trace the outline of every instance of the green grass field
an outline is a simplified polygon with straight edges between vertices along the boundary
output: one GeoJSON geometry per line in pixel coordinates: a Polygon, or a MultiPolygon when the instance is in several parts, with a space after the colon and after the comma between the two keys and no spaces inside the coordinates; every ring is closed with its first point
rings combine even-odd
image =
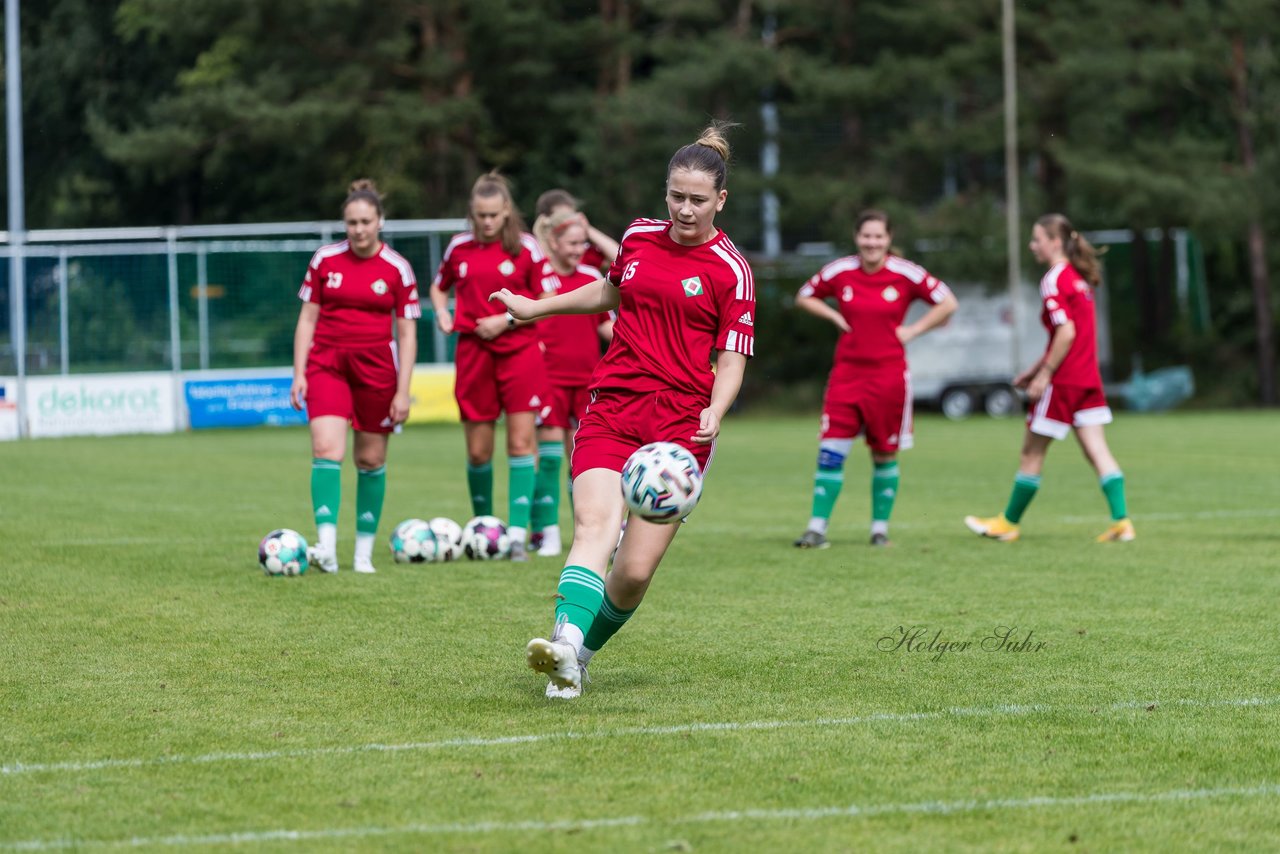
{"type": "MultiPolygon", "coordinates": [[[[524,643],[549,629],[558,561],[397,567],[380,545],[379,574],[266,578],[255,565],[257,539],[277,525],[311,534],[306,433],[298,429],[0,443],[0,850],[119,847],[201,848],[239,843],[255,850],[657,851],[868,850],[1280,850],[1280,669],[1275,633],[1280,586],[1280,461],[1275,414],[1233,413],[1121,416],[1108,435],[1127,476],[1136,543],[1095,545],[1107,520],[1103,497],[1073,442],[1055,448],[1017,544],[982,542],[963,529],[961,516],[1002,510],[1016,465],[1017,421],[920,419],[916,449],[905,454],[891,549],[867,548],[868,460],[857,447],[826,552],[798,552],[790,545],[808,517],[816,419],[730,418],[702,501],[665,560],[643,608],[591,666],[594,681],[579,701],[546,701],[541,678],[523,666],[524,643]],[[973,646],[944,652],[886,649],[901,627],[973,646]],[[981,649],[999,625],[1044,644],[1021,651],[981,649]]],[[[407,516],[468,516],[459,428],[413,428],[393,441],[383,531],[407,516]]],[[[346,468],[340,555],[349,567],[355,474],[346,468]]]]}

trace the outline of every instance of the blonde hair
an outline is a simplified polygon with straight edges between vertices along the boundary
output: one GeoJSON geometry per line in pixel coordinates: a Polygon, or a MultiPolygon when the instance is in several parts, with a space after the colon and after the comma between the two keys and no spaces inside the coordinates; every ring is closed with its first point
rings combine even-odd
{"type": "Polygon", "coordinates": [[[372,180],[363,178],[352,181],[348,189],[348,195],[342,204],[341,211],[344,218],[348,205],[355,201],[365,201],[374,207],[380,220],[384,217],[384,211],[382,197],[372,180]]]}
{"type": "Polygon", "coordinates": [[[669,163],[667,174],[668,180],[673,171],[683,168],[692,171],[701,172],[712,176],[716,192],[724,188],[730,156],[730,148],[725,133],[737,124],[718,120],[712,122],[701,134],[695,142],[684,146],[677,150],[669,163]]]}
{"type": "Polygon", "coordinates": [[[1096,249],[1084,236],[1079,234],[1064,215],[1057,213],[1049,213],[1037,218],[1036,223],[1050,236],[1060,239],[1068,260],[1076,270],[1091,286],[1098,287],[1101,282],[1101,274],[1099,258],[1103,253],[1096,249]]]}
{"type": "MultiPolygon", "coordinates": [[[[502,198],[509,211],[506,220],[500,233],[500,238],[504,251],[513,258],[518,257],[522,249],[521,236],[524,230],[523,219],[515,203],[508,180],[496,170],[492,170],[476,180],[472,188],[470,197],[473,201],[476,197],[491,198],[496,196],[502,198]]],[[[468,219],[474,232],[477,225],[469,208],[468,219]]]]}
{"type": "Polygon", "coordinates": [[[554,214],[538,216],[533,225],[532,230],[545,255],[551,255],[550,246],[552,238],[557,238],[572,225],[579,225],[585,227],[585,220],[580,212],[560,210],[554,214]]]}

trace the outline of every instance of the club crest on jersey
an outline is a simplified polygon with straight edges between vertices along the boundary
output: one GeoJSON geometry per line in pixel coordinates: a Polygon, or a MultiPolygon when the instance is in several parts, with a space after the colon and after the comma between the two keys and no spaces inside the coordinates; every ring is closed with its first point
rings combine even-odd
{"type": "Polygon", "coordinates": [[[695,297],[703,294],[703,287],[699,277],[694,277],[684,279],[681,283],[686,297],[695,297]]]}
{"type": "Polygon", "coordinates": [[[895,302],[899,297],[899,293],[897,289],[891,285],[885,288],[882,292],[883,299],[888,302],[895,302]]]}
{"type": "Polygon", "coordinates": [[[380,296],[386,294],[388,290],[388,284],[382,279],[378,279],[372,283],[371,288],[375,294],[380,296]]]}
{"type": "Polygon", "coordinates": [[[510,276],[515,270],[515,266],[510,259],[506,259],[497,267],[500,273],[505,276],[510,276]]]}

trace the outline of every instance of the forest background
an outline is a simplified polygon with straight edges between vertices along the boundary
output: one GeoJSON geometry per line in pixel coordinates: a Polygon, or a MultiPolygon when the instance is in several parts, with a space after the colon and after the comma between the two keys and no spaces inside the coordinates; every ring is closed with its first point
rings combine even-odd
{"type": "MultiPolygon", "coordinates": [[[[789,255],[798,246],[824,241],[851,252],[850,225],[859,208],[878,205],[892,212],[905,251],[944,278],[1002,289],[1006,277],[1000,0],[915,0],[905,3],[738,0],[305,0],[45,0],[22,4],[21,33],[28,229],[335,219],[349,180],[368,175],[387,193],[391,218],[459,217],[475,176],[494,167],[510,176],[526,213],[541,190],[560,185],[578,194],[594,224],[616,235],[636,215],[661,215],[665,161],[714,117],[735,121],[729,204],[718,222],[751,254],[762,248],[762,197],[769,190],[779,198],[781,242],[791,261],[756,260],[765,312],[775,310],[771,377],[826,373],[812,351],[831,344],[810,321],[784,309],[798,269],[806,276],[821,262],[789,255]],[[779,167],[773,176],[761,168],[765,103],[777,108],[779,167]],[[916,256],[926,243],[943,251],[916,256]]],[[[1274,281],[1280,208],[1280,66],[1275,59],[1280,16],[1275,0],[1081,0],[1075,3],[1015,2],[1020,182],[1025,228],[1043,211],[1063,211],[1082,229],[1130,229],[1123,312],[1131,321],[1113,326],[1118,374],[1138,355],[1146,368],[1193,364],[1208,403],[1277,404],[1274,281]],[[1212,322],[1193,326],[1175,301],[1174,230],[1186,228],[1202,247],[1212,322]]],[[[1029,282],[1039,275],[1024,252],[1023,271],[1029,282]]]]}

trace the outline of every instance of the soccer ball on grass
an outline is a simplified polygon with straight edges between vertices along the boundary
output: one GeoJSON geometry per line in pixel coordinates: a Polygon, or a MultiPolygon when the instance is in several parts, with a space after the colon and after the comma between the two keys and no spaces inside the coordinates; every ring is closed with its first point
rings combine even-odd
{"type": "Polygon", "coordinates": [[[428,525],[436,537],[436,552],[434,560],[438,562],[447,562],[459,559],[463,553],[463,529],[457,522],[446,517],[434,517],[428,521],[428,525]]]}
{"type": "Polygon", "coordinates": [[[296,576],[304,573],[308,567],[307,550],[308,546],[306,540],[296,531],[287,528],[272,531],[261,540],[258,552],[259,563],[266,575],[273,576],[296,576]]]}
{"type": "Polygon", "coordinates": [[[390,537],[390,546],[394,559],[398,563],[422,563],[435,560],[437,552],[437,539],[429,524],[421,519],[411,518],[397,525],[390,537]]]}
{"type": "Polygon", "coordinates": [[[463,529],[462,544],[466,555],[473,560],[492,560],[509,558],[511,543],[506,527],[501,520],[493,516],[483,515],[471,519],[463,529]]]}

